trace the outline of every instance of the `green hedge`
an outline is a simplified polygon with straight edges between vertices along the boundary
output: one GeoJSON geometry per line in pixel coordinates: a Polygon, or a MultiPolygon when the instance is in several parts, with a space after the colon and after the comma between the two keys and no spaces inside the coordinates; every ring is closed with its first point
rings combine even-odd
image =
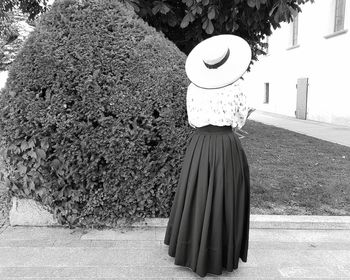
{"type": "Polygon", "coordinates": [[[178,50],[175,45],[140,19],[127,7],[115,0],[64,0],[55,2],[51,10],[41,18],[39,25],[30,35],[10,69],[7,87],[0,98],[0,121],[1,137],[6,143],[5,155],[9,174],[5,179],[13,196],[33,198],[51,207],[61,223],[71,226],[115,226],[121,217],[131,222],[144,217],[165,217],[169,215],[189,134],[191,130],[187,123],[185,95],[188,82],[184,71],[185,55],[178,50]]]}

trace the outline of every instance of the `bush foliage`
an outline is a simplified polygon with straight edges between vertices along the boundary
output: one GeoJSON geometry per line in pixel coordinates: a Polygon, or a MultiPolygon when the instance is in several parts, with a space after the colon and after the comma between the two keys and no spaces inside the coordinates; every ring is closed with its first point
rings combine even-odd
{"type": "Polygon", "coordinates": [[[7,86],[0,98],[0,121],[1,137],[6,143],[4,154],[8,166],[6,182],[14,196],[33,198],[52,208],[56,216],[62,224],[85,226],[114,226],[121,217],[130,222],[143,217],[168,217],[178,179],[182,159],[190,131],[187,121],[185,94],[188,83],[184,70],[185,55],[171,42],[136,16],[134,12],[115,0],[65,0],[55,2],[51,10],[42,17],[36,29],[31,33],[10,69],[7,86]]]}

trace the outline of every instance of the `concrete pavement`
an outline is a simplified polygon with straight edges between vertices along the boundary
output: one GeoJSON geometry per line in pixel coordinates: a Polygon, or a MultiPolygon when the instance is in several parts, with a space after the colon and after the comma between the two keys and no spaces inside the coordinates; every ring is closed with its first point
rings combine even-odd
{"type": "MultiPolygon", "coordinates": [[[[174,265],[174,259],[167,254],[168,247],[162,243],[165,233],[165,220],[161,223],[150,224],[146,227],[136,227],[125,229],[99,230],[68,229],[60,227],[7,227],[0,235],[0,280],[49,279],[147,279],[202,279],[190,269],[174,265]]],[[[350,279],[350,228],[339,229],[316,229],[315,223],[308,228],[302,226],[303,229],[289,228],[268,228],[272,226],[252,226],[250,232],[250,239],[247,264],[240,261],[238,269],[230,273],[226,272],[219,276],[208,274],[204,279],[247,279],[251,280],[262,279],[350,279]]],[[[339,222],[349,222],[350,217],[343,217],[339,222]]]]}
{"type": "Polygon", "coordinates": [[[283,128],[303,134],[324,140],[350,147],[350,127],[330,124],[308,120],[302,120],[287,116],[256,110],[250,115],[249,119],[266,124],[271,125],[278,127],[283,128]]]}

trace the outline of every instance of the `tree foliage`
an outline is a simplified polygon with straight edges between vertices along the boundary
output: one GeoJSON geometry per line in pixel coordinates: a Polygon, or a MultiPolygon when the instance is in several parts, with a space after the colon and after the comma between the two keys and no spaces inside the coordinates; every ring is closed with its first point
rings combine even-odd
{"type": "MultiPolygon", "coordinates": [[[[236,34],[246,39],[249,43],[253,52],[253,60],[256,60],[259,54],[264,54],[265,43],[264,38],[272,34],[272,30],[280,27],[280,22],[289,22],[293,20],[293,15],[301,11],[300,6],[308,1],[313,2],[313,0],[122,0],[134,8],[137,14],[152,26],[161,31],[171,40],[184,52],[188,54],[191,49],[202,40],[214,35],[223,34],[236,34]]],[[[35,18],[39,13],[46,11],[47,7],[47,0],[3,0],[0,9],[0,18],[4,11],[11,10],[15,5],[19,5],[22,11],[28,13],[31,19],[35,18]]]]}
{"type": "Polygon", "coordinates": [[[236,34],[246,39],[252,48],[253,52],[253,59],[257,59],[257,55],[264,53],[263,49],[265,48],[264,38],[272,34],[272,29],[279,28],[281,22],[289,22],[293,20],[293,15],[301,11],[300,6],[310,0],[161,0],[123,0],[133,6],[138,15],[140,16],[151,25],[164,32],[169,39],[176,43],[181,50],[187,53],[199,42],[211,36],[221,34],[236,34]]]}
{"type": "Polygon", "coordinates": [[[2,20],[7,17],[7,12],[11,11],[16,7],[17,7],[24,13],[28,14],[28,19],[31,20],[35,19],[35,17],[44,12],[47,11],[48,5],[48,0],[1,0],[0,3],[0,20],[2,20]]]}

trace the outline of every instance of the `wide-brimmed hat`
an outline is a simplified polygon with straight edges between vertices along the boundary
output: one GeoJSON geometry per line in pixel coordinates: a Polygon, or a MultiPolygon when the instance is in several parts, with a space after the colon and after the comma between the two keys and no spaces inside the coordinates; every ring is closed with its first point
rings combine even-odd
{"type": "Polygon", "coordinates": [[[185,67],[186,73],[190,81],[198,87],[209,89],[224,87],[233,83],[241,77],[247,69],[251,60],[251,50],[248,43],[245,40],[238,36],[225,34],[226,35],[217,35],[209,38],[199,43],[190,53],[187,58],[185,67]]]}

